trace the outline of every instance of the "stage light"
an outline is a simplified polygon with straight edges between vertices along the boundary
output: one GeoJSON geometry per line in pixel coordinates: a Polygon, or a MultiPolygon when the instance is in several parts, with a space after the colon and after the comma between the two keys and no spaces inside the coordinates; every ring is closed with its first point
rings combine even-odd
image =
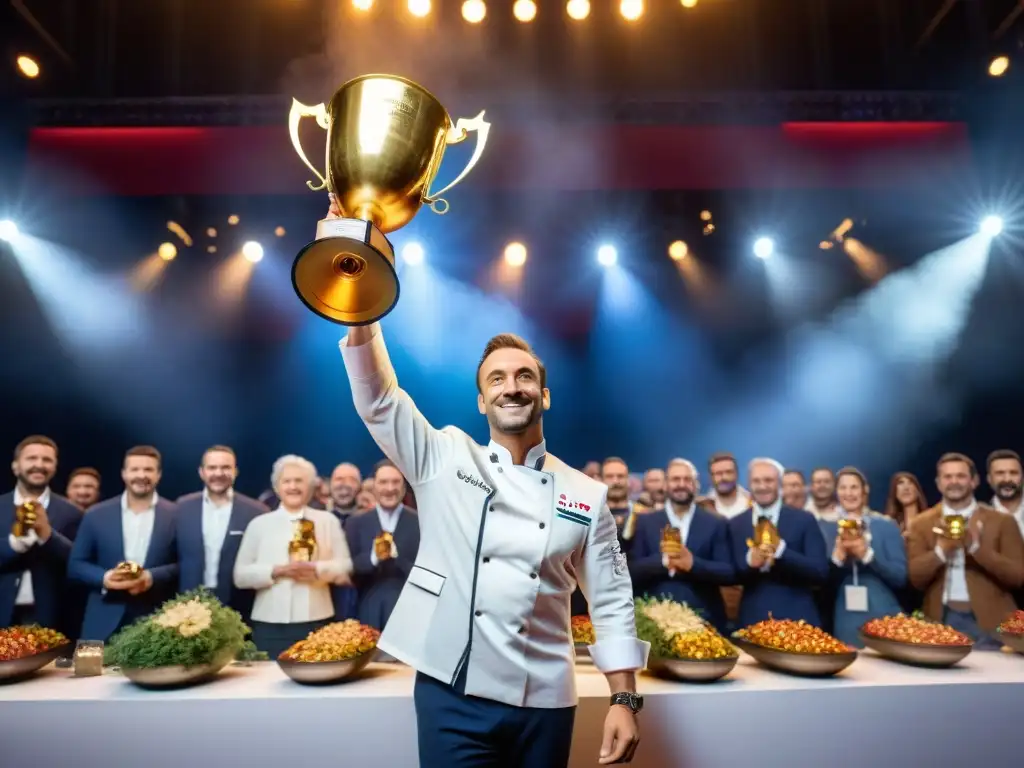
{"type": "Polygon", "coordinates": [[[275,228],[274,234],[278,237],[284,237],[286,234],[286,230],[283,226],[279,226],[275,228]]]}
{"type": "Polygon", "coordinates": [[[431,10],[431,0],[408,0],[407,5],[409,13],[414,16],[420,18],[427,16],[431,10]]]}
{"type": "Polygon", "coordinates": [[[764,260],[769,258],[774,253],[774,243],[771,238],[765,237],[760,237],[755,242],[753,248],[754,255],[758,258],[764,260]]]}
{"type": "Polygon", "coordinates": [[[0,223],[0,241],[11,242],[18,236],[19,230],[15,222],[8,220],[2,220],[0,223]]]}
{"type": "Polygon", "coordinates": [[[689,9],[694,8],[697,4],[699,0],[681,0],[682,7],[689,9]]]}
{"type": "Polygon", "coordinates": [[[158,249],[158,254],[161,259],[168,262],[173,260],[177,255],[177,248],[173,243],[165,242],[160,245],[158,249]]]}
{"type": "Polygon", "coordinates": [[[589,0],[568,0],[566,7],[567,15],[574,20],[583,20],[589,15],[591,8],[589,0]]]}
{"type": "Polygon", "coordinates": [[[1010,63],[1009,56],[1001,55],[994,58],[990,63],[988,70],[988,74],[993,77],[999,77],[1005,74],[1009,67],[1010,63]]]}
{"type": "Polygon", "coordinates": [[[373,4],[373,0],[353,0],[353,6],[357,11],[364,12],[368,11],[372,8],[373,4]]]}
{"type": "Polygon", "coordinates": [[[211,238],[217,238],[217,230],[213,227],[209,227],[206,231],[207,236],[211,238]]]}
{"type": "Polygon", "coordinates": [[[413,266],[421,264],[425,257],[423,246],[416,242],[410,242],[404,246],[401,252],[401,257],[406,264],[413,266]]]}
{"type": "Polygon", "coordinates": [[[242,247],[242,254],[244,258],[254,264],[259,262],[262,260],[264,253],[263,247],[258,242],[252,241],[247,241],[242,247]]]}
{"type": "Polygon", "coordinates": [[[618,255],[615,247],[608,244],[606,244],[599,247],[597,253],[597,259],[598,263],[605,267],[613,267],[617,262],[618,255]]]}
{"type": "Polygon", "coordinates": [[[230,214],[227,220],[227,223],[232,226],[236,225],[240,222],[240,217],[235,214],[230,214]]]}
{"type": "Polygon", "coordinates": [[[512,242],[507,245],[504,252],[504,257],[507,264],[513,267],[520,267],[524,265],[527,259],[527,249],[521,242],[512,242]]]}
{"type": "Polygon", "coordinates": [[[631,22],[639,19],[642,15],[644,11],[644,5],[643,0],[621,0],[620,5],[620,13],[624,19],[631,22]]]}
{"type": "Polygon", "coordinates": [[[980,232],[987,237],[996,237],[1002,232],[1004,223],[1001,217],[993,215],[989,215],[984,218],[980,225],[980,232]]]}
{"type": "Polygon", "coordinates": [[[482,0],[465,0],[462,5],[462,15],[465,21],[472,24],[476,24],[482,22],[486,15],[486,3],[482,0]]]}
{"type": "Polygon", "coordinates": [[[34,79],[38,77],[41,71],[38,62],[30,56],[22,54],[16,58],[16,66],[21,75],[29,79],[34,79]]]}
{"type": "Polygon", "coordinates": [[[668,251],[670,258],[675,261],[679,261],[687,257],[688,253],[688,247],[686,243],[680,240],[670,244],[668,251]]]}
{"type": "Polygon", "coordinates": [[[516,0],[513,6],[513,13],[515,18],[521,22],[530,22],[536,17],[537,11],[537,6],[534,0],[516,0]]]}

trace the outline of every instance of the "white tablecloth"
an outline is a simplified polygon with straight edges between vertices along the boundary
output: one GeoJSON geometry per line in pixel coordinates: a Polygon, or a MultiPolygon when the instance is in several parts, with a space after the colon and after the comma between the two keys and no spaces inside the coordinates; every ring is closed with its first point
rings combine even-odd
{"type": "MultiPolygon", "coordinates": [[[[1024,748],[1024,657],[1000,653],[974,653],[955,669],[931,670],[903,666],[866,653],[840,677],[822,680],[791,677],[765,670],[745,656],[729,678],[711,685],[682,684],[641,676],[639,687],[647,702],[641,718],[643,742],[633,765],[642,768],[730,768],[749,764],[764,768],[956,766],[1020,767],[1024,748]]],[[[184,690],[156,692],[138,689],[116,674],[80,679],[53,667],[26,681],[0,687],[0,765],[4,768],[92,768],[198,768],[203,765],[269,768],[320,766],[376,766],[380,768],[417,768],[411,669],[395,665],[372,665],[362,679],[333,687],[303,687],[286,678],[272,663],[230,668],[209,684],[184,690]]],[[[571,767],[595,766],[609,690],[601,674],[583,665],[578,670],[579,699],[571,767]]]]}

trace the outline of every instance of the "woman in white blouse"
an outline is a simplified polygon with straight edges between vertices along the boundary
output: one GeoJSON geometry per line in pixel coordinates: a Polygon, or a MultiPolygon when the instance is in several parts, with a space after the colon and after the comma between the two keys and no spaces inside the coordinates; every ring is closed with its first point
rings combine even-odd
{"type": "Polygon", "coordinates": [[[286,455],[275,461],[271,477],[272,487],[281,503],[277,510],[255,517],[246,529],[235,564],[234,578],[237,588],[256,590],[251,622],[254,644],[273,659],[295,642],[332,620],[335,612],[331,596],[330,584],[350,584],[352,563],[349,550],[338,519],[331,513],[310,508],[309,503],[315,490],[318,477],[315,465],[300,456],[286,455]],[[294,562],[289,553],[289,543],[293,539],[299,520],[311,520],[315,529],[316,547],[310,562],[294,562]]]}

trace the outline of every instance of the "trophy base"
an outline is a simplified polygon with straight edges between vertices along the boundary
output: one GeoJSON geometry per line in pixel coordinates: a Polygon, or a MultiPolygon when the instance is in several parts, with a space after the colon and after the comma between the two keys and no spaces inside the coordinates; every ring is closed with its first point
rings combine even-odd
{"type": "Polygon", "coordinates": [[[345,326],[368,325],[384,317],[396,306],[400,292],[393,247],[381,230],[370,222],[358,219],[329,219],[318,222],[317,238],[298,253],[292,268],[292,283],[297,294],[308,309],[327,320],[345,326]]]}

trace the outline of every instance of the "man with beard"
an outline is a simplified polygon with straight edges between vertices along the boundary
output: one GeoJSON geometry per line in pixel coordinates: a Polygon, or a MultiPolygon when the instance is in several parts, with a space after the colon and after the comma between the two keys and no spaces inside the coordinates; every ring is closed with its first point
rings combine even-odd
{"type": "Polygon", "coordinates": [[[384,628],[396,604],[416,560],[420,542],[420,529],[416,510],[405,507],[402,501],[406,494],[406,484],[402,474],[392,461],[384,460],[375,465],[374,476],[377,504],[373,512],[350,519],[345,531],[352,559],[358,598],[357,616],[361,622],[379,629],[384,628]]]}
{"type": "MultiPolygon", "coordinates": [[[[1019,454],[1011,450],[1001,449],[991,453],[987,460],[987,482],[994,492],[992,503],[993,508],[1014,518],[1023,537],[1024,537],[1024,504],[1022,504],[1022,463],[1019,454]]],[[[1016,591],[1015,598],[1018,608],[1024,609],[1024,588],[1016,591]]]]}
{"type": "Polygon", "coordinates": [[[797,469],[787,469],[783,477],[782,486],[782,494],[783,504],[789,507],[800,509],[804,509],[808,503],[808,499],[806,487],[806,481],[803,472],[797,469]]]}
{"type": "Polygon", "coordinates": [[[66,497],[81,510],[86,510],[98,502],[100,498],[101,477],[99,472],[95,469],[90,467],[84,467],[73,470],[69,476],[66,488],[66,497]]]}
{"type": "Polygon", "coordinates": [[[68,577],[89,589],[81,635],[82,639],[106,641],[120,628],[149,613],[175,594],[178,580],[177,548],[175,542],[175,505],[159,498],[156,491],[161,475],[161,455],[152,446],[138,446],[127,450],[121,474],[125,487],[123,494],[95,505],[83,518],[68,564],[68,577]],[[132,563],[139,567],[138,573],[123,573],[117,569],[121,563],[132,563]]]}
{"type": "Polygon", "coordinates": [[[362,478],[360,470],[352,463],[340,463],[334,469],[329,480],[331,498],[330,511],[337,516],[344,527],[349,519],[358,513],[357,502],[357,497],[362,486],[362,478]]]}
{"type": "Polygon", "coordinates": [[[829,562],[824,538],[814,517],[805,511],[784,506],[780,497],[780,486],[784,469],[776,460],[760,457],[750,463],[748,472],[753,503],[751,509],[729,521],[730,538],[734,564],[743,591],[739,611],[739,626],[747,626],[769,618],[803,620],[820,628],[821,620],[813,588],[823,585],[829,574],[829,562]],[[755,538],[756,525],[764,518],[777,530],[778,540],[775,545],[763,545],[756,540],[751,547],[748,542],[755,538]]]}
{"type": "Polygon", "coordinates": [[[623,552],[629,553],[635,531],[637,516],[649,511],[647,507],[631,501],[629,497],[629,470],[625,461],[618,457],[607,457],[602,464],[602,480],[607,487],[607,504],[616,524],[620,546],[623,552]]]}
{"type": "Polygon", "coordinates": [[[654,597],[667,596],[678,602],[688,604],[721,631],[725,632],[726,618],[720,587],[735,584],[735,574],[728,542],[728,524],[721,515],[696,506],[695,499],[700,480],[696,467],[686,459],[677,458],[671,461],[666,469],[667,498],[662,512],[643,515],[638,518],[630,569],[636,593],[654,597]]]}
{"type": "Polygon", "coordinates": [[[645,505],[653,509],[660,509],[664,507],[666,496],[666,476],[665,471],[659,468],[651,468],[644,473],[643,480],[643,492],[641,498],[646,500],[645,505]]]}
{"type": "Polygon", "coordinates": [[[645,666],[649,645],[636,638],[631,580],[606,500],[607,489],[547,452],[541,418],[552,402],[543,364],[525,341],[508,333],[488,341],[477,369],[478,410],[488,418],[491,441],[483,447],[458,428],[434,429],[398,384],[378,324],[351,328],[341,347],[356,407],[378,445],[412,484],[420,503],[421,544],[415,564],[379,643],[381,649],[418,670],[413,697],[417,715],[420,765],[424,768],[564,768],[568,764],[576,704],[574,652],[570,630],[570,596],[578,580],[589,600],[597,641],[589,650],[596,668],[605,673],[612,693],[599,754],[600,765],[630,761],[639,740],[637,717],[643,699],[636,694],[635,671],[645,666]]]}
{"type": "Polygon", "coordinates": [[[816,517],[819,521],[828,522],[836,522],[839,518],[840,514],[835,495],[836,489],[836,480],[835,473],[830,468],[820,467],[813,470],[810,477],[810,498],[806,504],[805,509],[816,517]]]}
{"type": "Polygon", "coordinates": [[[179,567],[178,592],[185,592],[204,586],[212,591],[223,604],[237,610],[247,622],[250,617],[255,594],[253,590],[236,588],[233,576],[235,563],[244,532],[253,519],[268,510],[261,503],[233,490],[238,474],[236,454],[231,447],[216,445],[207,449],[202,457],[198,473],[204,489],[178,498],[175,518],[177,555],[179,567]]]}
{"type": "Polygon", "coordinates": [[[998,626],[1014,609],[1012,594],[1024,584],[1024,542],[1014,517],[977,503],[974,493],[980,481],[973,460],[963,454],[947,453],[938,461],[936,482],[943,499],[940,503],[918,517],[910,527],[907,542],[909,578],[914,587],[924,592],[923,611],[930,619],[948,624],[974,639],[977,650],[998,650],[1001,645],[992,635],[998,626]],[[950,517],[966,520],[965,536],[958,538],[948,535],[950,517]]]}
{"type": "Polygon", "coordinates": [[[708,467],[713,490],[707,495],[698,499],[697,503],[716,512],[729,520],[745,511],[750,507],[750,494],[738,484],[738,466],[735,458],[731,453],[715,453],[709,458],[708,467]]]}
{"type": "Polygon", "coordinates": [[[63,631],[70,636],[77,636],[77,627],[68,626],[74,620],[76,605],[73,593],[66,588],[67,561],[83,514],[65,499],[52,492],[48,486],[57,468],[58,451],[56,443],[48,437],[37,435],[23,439],[15,449],[11,467],[16,481],[15,490],[0,496],[0,520],[4,526],[0,533],[0,627],[37,623],[63,631]],[[28,502],[37,502],[35,523],[21,536],[15,536],[13,530],[17,508],[28,502]]]}

